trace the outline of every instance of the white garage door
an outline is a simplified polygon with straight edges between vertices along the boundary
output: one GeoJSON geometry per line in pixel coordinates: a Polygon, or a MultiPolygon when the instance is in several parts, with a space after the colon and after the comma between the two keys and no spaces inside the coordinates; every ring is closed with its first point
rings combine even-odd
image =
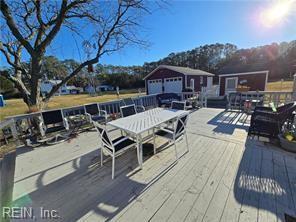
{"type": "Polygon", "coordinates": [[[176,77],[172,78],[165,78],[164,81],[164,92],[166,93],[175,92],[173,93],[178,93],[182,92],[182,77],[176,77]]]}
{"type": "Polygon", "coordinates": [[[158,79],[154,80],[148,80],[148,92],[149,94],[153,94],[162,93],[162,81],[161,79],[158,79]]]}

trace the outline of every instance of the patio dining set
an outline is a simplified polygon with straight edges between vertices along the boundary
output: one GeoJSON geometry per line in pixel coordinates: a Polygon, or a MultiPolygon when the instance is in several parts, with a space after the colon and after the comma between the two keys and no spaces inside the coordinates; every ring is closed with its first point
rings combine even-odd
{"type": "Polygon", "coordinates": [[[155,138],[158,136],[166,139],[174,144],[176,160],[178,160],[178,155],[176,143],[185,136],[186,141],[187,151],[189,150],[188,145],[188,141],[186,131],[186,125],[188,120],[189,112],[185,110],[185,102],[181,102],[173,101],[171,108],[155,108],[138,113],[136,110],[135,105],[130,105],[121,107],[122,118],[108,122],[105,126],[97,122],[93,122],[99,134],[101,145],[101,165],[103,165],[103,158],[104,154],[108,155],[112,157],[112,179],[114,178],[115,164],[115,157],[119,155],[129,148],[136,147],[137,151],[137,156],[140,169],[142,168],[143,160],[143,143],[153,139],[153,153],[156,154],[156,147],[155,138]],[[121,130],[122,135],[116,138],[111,138],[106,126],[121,130]]]}
{"type": "MultiPolygon", "coordinates": [[[[36,140],[36,144],[43,144],[52,145],[63,142],[71,138],[87,126],[90,131],[94,126],[98,133],[101,147],[101,163],[103,166],[103,159],[104,155],[111,156],[112,160],[112,179],[114,178],[115,164],[115,158],[130,148],[136,148],[137,152],[137,159],[141,170],[143,163],[143,146],[151,148],[151,153],[155,154],[157,150],[155,141],[157,137],[161,137],[174,144],[176,160],[178,157],[176,142],[185,136],[187,148],[188,151],[188,144],[186,132],[186,125],[189,114],[187,110],[186,101],[181,101],[172,99],[170,106],[167,105],[150,109],[148,109],[141,105],[137,105],[132,98],[126,98],[121,101],[120,106],[120,114],[113,116],[105,110],[101,110],[99,103],[86,104],[79,110],[72,111],[66,116],[64,111],[60,109],[44,111],[40,112],[38,118],[38,135],[36,140]],[[118,137],[112,138],[110,134],[114,131],[118,131],[118,137]]],[[[26,145],[32,145],[31,141],[26,145]]]]}

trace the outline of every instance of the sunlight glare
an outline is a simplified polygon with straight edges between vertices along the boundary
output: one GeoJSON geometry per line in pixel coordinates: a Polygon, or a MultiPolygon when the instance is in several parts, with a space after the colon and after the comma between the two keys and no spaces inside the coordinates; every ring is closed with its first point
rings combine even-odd
{"type": "Polygon", "coordinates": [[[267,27],[271,27],[276,25],[284,21],[287,17],[292,11],[293,3],[295,3],[295,0],[279,0],[281,1],[274,2],[272,6],[264,10],[261,14],[261,21],[263,25],[267,27]]]}

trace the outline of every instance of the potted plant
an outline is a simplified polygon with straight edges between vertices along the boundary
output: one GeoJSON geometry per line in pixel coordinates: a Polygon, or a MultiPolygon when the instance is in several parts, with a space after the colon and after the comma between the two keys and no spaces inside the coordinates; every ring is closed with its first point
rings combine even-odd
{"type": "Polygon", "coordinates": [[[247,84],[247,80],[241,80],[238,85],[236,89],[237,92],[248,92],[250,89],[249,85],[248,87],[247,84]]]}
{"type": "Polygon", "coordinates": [[[117,118],[117,117],[116,113],[112,113],[111,112],[110,117],[112,120],[116,120],[117,118]]]}
{"type": "Polygon", "coordinates": [[[250,87],[242,85],[238,85],[236,89],[237,92],[248,92],[250,89],[250,87]]]}
{"type": "Polygon", "coordinates": [[[296,128],[295,124],[291,124],[285,123],[282,130],[281,134],[279,134],[280,143],[282,148],[286,149],[288,151],[292,152],[296,152],[296,128]]]}

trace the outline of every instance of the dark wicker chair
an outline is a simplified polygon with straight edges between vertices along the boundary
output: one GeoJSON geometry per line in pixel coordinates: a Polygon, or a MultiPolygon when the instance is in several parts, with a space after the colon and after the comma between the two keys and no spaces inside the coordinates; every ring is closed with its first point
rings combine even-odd
{"type": "Polygon", "coordinates": [[[158,106],[161,107],[161,106],[170,107],[173,100],[174,101],[181,101],[181,97],[174,93],[164,93],[162,94],[158,94],[156,97],[158,102],[158,106]]]}
{"type": "Polygon", "coordinates": [[[251,117],[251,124],[249,128],[248,134],[251,135],[263,136],[271,138],[276,137],[277,137],[280,132],[282,125],[287,121],[292,121],[293,117],[294,117],[294,113],[296,110],[296,103],[288,103],[288,104],[278,107],[276,112],[273,112],[271,108],[267,107],[256,107],[251,117]]]}
{"type": "Polygon", "coordinates": [[[184,101],[185,102],[177,101],[172,101],[171,106],[172,109],[181,110],[185,110],[186,102],[184,101]]]}

